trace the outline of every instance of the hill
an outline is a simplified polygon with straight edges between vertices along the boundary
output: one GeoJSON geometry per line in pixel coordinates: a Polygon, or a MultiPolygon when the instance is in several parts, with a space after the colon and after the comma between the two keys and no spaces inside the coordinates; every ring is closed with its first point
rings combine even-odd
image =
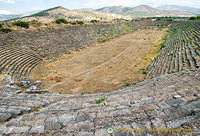
{"type": "Polygon", "coordinates": [[[173,10],[166,11],[153,8],[147,5],[139,5],[141,6],[133,7],[128,7],[116,6],[106,7],[99,9],[98,9],[95,11],[101,12],[112,13],[124,15],[127,15],[135,17],[150,17],[154,16],[157,17],[168,16],[185,17],[190,16],[194,16],[194,14],[190,13],[185,11],[173,10]]]}
{"type": "Polygon", "coordinates": [[[92,11],[74,10],[70,10],[60,6],[52,8],[33,14],[25,17],[21,20],[30,21],[34,19],[35,19],[41,22],[47,22],[54,21],[56,19],[63,18],[69,21],[79,20],[88,21],[95,19],[96,20],[110,21],[110,20],[118,18],[127,19],[132,19],[129,17],[125,17],[127,16],[113,14],[107,13],[101,13],[92,11]]]}
{"type": "Polygon", "coordinates": [[[115,14],[122,14],[127,11],[131,9],[130,7],[116,6],[109,6],[111,7],[106,7],[95,10],[98,12],[114,13],[115,14]]]}
{"type": "Polygon", "coordinates": [[[178,10],[190,12],[194,14],[200,15],[200,9],[199,8],[195,8],[184,6],[170,5],[165,5],[163,6],[157,7],[157,9],[162,10],[178,10]]]}

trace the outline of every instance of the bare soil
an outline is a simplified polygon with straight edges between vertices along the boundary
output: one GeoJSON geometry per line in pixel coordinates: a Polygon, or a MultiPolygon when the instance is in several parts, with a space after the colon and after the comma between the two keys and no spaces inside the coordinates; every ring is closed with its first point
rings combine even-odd
{"type": "Polygon", "coordinates": [[[141,29],[103,43],[96,45],[90,46],[75,52],[69,54],[65,54],[58,58],[53,58],[50,60],[45,60],[36,68],[32,71],[31,75],[34,80],[42,80],[44,83],[43,87],[48,89],[53,92],[56,92],[68,94],[93,93],[104,92],[109,91],[125,86],[126,82],[131,83],[137,82],[144,79],[145,75],[141,69],[146,69],[147,66],[150,65],[155,56],[158,54],[160,47],[160,43],[162,42],[162,38],[165,34],[165,29],[141,29]]]}

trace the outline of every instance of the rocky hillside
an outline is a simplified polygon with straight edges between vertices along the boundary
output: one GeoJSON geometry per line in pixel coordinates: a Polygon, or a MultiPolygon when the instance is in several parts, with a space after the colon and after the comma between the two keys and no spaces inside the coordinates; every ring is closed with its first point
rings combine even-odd
{"type": "Polygon", "coordinates": [[[106,7],[99,9],[98,9],[95,11],[102,12],[111,13],[125,15],[129,15],[135,17],[162,17],[169,16],[182,17],[195,16],[195,15],[189,12],[178,10],[162,10],[156,9],[146,5],[139,5],[141,6],[133,7],[128,7],[116,6],[106,7]]]}
{"type": "Polygon", "coordinates": [[[95,20],[108,21],[112,21],[110,20],[118,18],[121,19],[131,19],[131,18],[126,16],[113,14],[109,13],[102,13],[91,11],[72,10],[69,10],[64,8],[60,6],[58,7],[57,7],[45,10],[31,15],[23,18],[21,19],[25,21],[38,20],[40,22],[49,22],[57,20],[55,19],[63,18],[69,21],[79,20],[86,21],[95,20]]]}

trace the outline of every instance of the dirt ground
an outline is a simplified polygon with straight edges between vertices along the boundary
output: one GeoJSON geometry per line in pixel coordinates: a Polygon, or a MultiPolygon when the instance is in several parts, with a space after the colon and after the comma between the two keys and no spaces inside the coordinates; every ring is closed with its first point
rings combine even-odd
{"type": "Polygon", "coordinates": [[[144,79],[145,75],[145,70],[140,70],[146,68],[152,61],[159,51],[160,45],[162,38],[165,34],[165,29],[141,29],[133,32],[111,40],[97,45],[90,46],[70,54],[66,54],[58,58],[53,58],[50,60],[46,60],[32,71],[31,76],[34,80],[42,80],[44,83],[43,87],[48,89],[53,92],[65,93],[66,94],[95,93],[109,91],[125,86],[125,84],[130,83],[134,83],[144,79]]]}

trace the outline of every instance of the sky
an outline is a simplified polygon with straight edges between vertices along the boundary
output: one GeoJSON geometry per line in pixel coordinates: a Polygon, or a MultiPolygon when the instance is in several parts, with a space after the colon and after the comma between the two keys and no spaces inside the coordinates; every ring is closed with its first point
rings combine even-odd
{"type": "Polygon", "coordinates": [[[188,6],[198,8],[200,8],[200,0],[164,0],[166,1],[160,0],[0,0],[0,14],[16,14],[33,11],[40,10],[42,10],[58,6],[62,6],[68,9],[75,9],[90,8],[94,9],[101,8],[107,6],[119,6],[119,5],[132,7],[140,5],[148,5],[152,7],[156,7],[164,5],[169,5],[188,6]]]}

